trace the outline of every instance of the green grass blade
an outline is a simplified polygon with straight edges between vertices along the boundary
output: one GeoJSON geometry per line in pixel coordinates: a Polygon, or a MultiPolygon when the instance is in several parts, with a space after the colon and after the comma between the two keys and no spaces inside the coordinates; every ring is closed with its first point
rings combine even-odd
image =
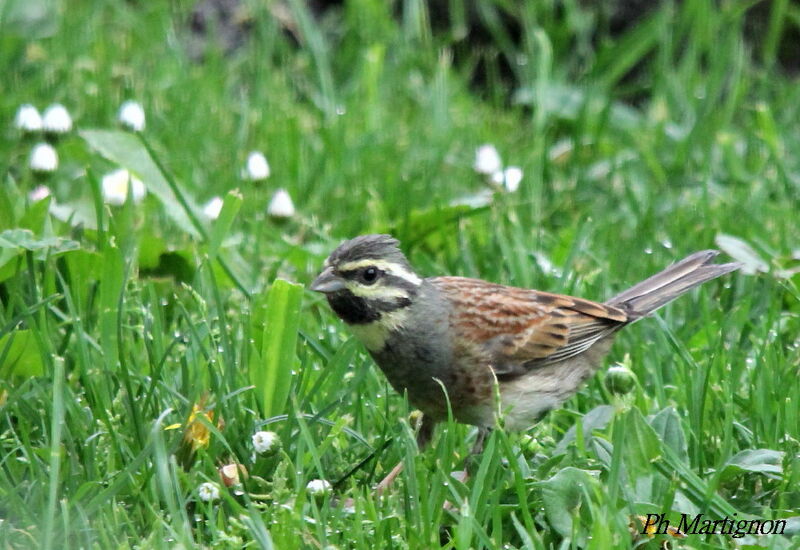
{"type": "Polygon", "coordinates": [[[219,248],[226,237],[230,235],[232,225],[241,207],[243,200],[242,194],[237,190],[233,190],[227,194],[224,200],[223,207],[218,218],[214,223],[209,239],[208,246],[208,253],[209,257],[212,261],[216,258],[219,248]]]}
{"type": "Polygon", "coordinates": [[[283,413],[286,405],[296,360],[296,346],[300,316],[300,307],[303,290],[303,286],[278,278],[270,289],[267,300],[259,352],[262,365],[251,366],[250,375],[263,416],[267,418],[283,413]]]}

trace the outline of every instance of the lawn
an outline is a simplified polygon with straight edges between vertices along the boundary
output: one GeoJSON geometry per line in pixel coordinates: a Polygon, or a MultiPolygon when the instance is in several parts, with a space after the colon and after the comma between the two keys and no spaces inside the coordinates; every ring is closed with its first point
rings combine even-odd
{"type": "Polygon", "coordinates": [[[0,540],[3,548],[509,548],[796,548],[800,546],[800,84],[782,55],[800,24],[800,9],[790,2],[663,2],[619,29],[606,7],[586,2],[447,2],[351,0],[323,11],[299,1],[247,2],[233,17],[243,25],[230,45],[190,31],[191,2],[0,0],[0,373],[0,540]],[[744,265],[740,271],[704,285],[621,333],[606,363],[624,368],[631,387],[609,380],[604,367],[577,395],[523,434],[493,430],[481,455],[469,456],[475,430],[450,421],[437,430],[430,449],[415,449],[413,413],[320,296],[305,289],[341,240],[372,231],[395,234],[420,275],[462,275],[601,301],[694,251],[715,247],[744,265]],[[784,534],[642,535],[642,519],[649,516],[770,521],[784,534]],[[497,149],[509,180],[523,173],[516,191],[476,171],[476,151],[486,144],[497,149]],[[407,466],[396,484],[380,498],[371,489],[400,460],[407,466]],[[464,484],[449,475],[467,467],[472,475],[464,484]]]}

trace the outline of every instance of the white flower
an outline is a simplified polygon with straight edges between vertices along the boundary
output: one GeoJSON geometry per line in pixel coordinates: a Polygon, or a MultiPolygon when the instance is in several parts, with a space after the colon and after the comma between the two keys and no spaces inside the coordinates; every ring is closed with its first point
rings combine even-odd
{"type": "Polygon", "coordinates": [[[322,497],[330,493],[332,489],[331,483],[326,480],[320,479],[314,479],[307,483],[306,489],[309,494],[314,497],[322,497]]]}
{"type": "Polygon", "coordinates": [[[510,166],[503,171],[503,181],[506,191],[514,193],[518,189],[523,176],[523,172],[521,168],[516,166],[510,166]]]}
{"type": "Polygon", "coordinates": [[[139,132],[143,130],[145,126],[145,113],[141,104],[135,101],[130,100],[124,102],[119,109],[118,118],[122,125],[135,132],[139,132]]]}
{"type": "Polygon", "coordinates": [[[473,167],[475,171],[481,174],[490,175],[502,170],[502,161],[497,150],[493,145],[487,144],[477,147],[474,165],[473,167]]]}
{"type": "Polygon", "coordinates": [[[199,486],[197,491],[200,499],[206,502],[212,502],[218,500],[220,497],[220,491],[219,486],[215,483],[208,482],[204,482],[199,486]]]}
{"type": "Polygon", "coordinates": [[[257,454],[262,454],[274,452],[280,446],[281,442],[279,436],[275,432],[267,431],[259,431],[252,435],[253,446],[257,454]]]}
{"type": "Polygon", "coordinates": [[[501,187],[504,183],[505,176],[504,171],[500,170],[495,172],[490,175],[488,180],[490,184],[496,187],[501,187]]]}
{"type": "Polygon", "coordinates": [[[22,104],[19,108],[16,114],[15,121],[15,126],[24,132],[34,132],[42,130],[42,119],[36,107],[30,104],[22,104]]]}
{"type": "Polygon", "coordinates": [[[269,177],[271,172],[269,164],[265,156],[260,151],[253,151],[248,156],[246,166],[242,178],[254,181],[260,181],[269,177]]]}
{"type": "Polygon", "coordinates": [[[295,213],[295,208],[288,192],[285,189],[281,188],[275,192],[270,201],[267,210],[268,215],[275,218],[291,218],[295,213]]]}
{"type": "Polygon", "coordinates": [[[29,163],[31,169],[38,172],[52,172],[56,170],[58,166],[58,156],[56,151],[49,143],[40,143],[35,145],[31,153],[29,163]]]}
{"type": "Polygon", "coordinates": [[[223,206],[223,199],[218,196],[216,196],[211,199],[203,206],[202,210],[205,217],[210,220],[214,220],[218,218],[220,214],[221,210],[223,206]]]}
{"type": "Polygon", "coordinates": [[[125,203],[128,193],[128,186],[130,181],[132,196],[135,203],[139,203],[144,198],[146,191],[144,184],[127,170],[123,169],[118,169],[105,175],[102,179],[102,193],[104,201],[108,204],[115,205],[121,205],[125,203]]]}
{"type": "Polygon", "coordinates": [[[33,202],[37,202],[46,198],[51,195],[51,190],[47,186],[43,185],[39,185],[32,190],[28,195],[29,199],[33,202]]]}
{"type": "Polygon", "coordinates": [[[491,185],[499,188],[501,187],[508,192],[513,192],[517,191],[523,176],[522,168],[511,166],[506,169],[492,173],[488,180],[491,185]]]}
{"type": "Polygon", "coordinates": [[[42,119],[43,127],[46,132],[57,133],[64,133],[69,132],[72,128],[73,123],[70,114],[63,105],[57,103],[51,105],[44,111],[42,119]]]}

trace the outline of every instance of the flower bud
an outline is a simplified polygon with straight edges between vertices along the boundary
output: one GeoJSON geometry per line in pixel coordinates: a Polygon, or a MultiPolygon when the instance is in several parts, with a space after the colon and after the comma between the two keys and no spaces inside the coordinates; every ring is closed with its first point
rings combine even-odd
{"type": "Polygon", "coordinates": [[[202,208],[203,213],[207,220],[216,220],[219,216],[221,212],[223,205],[223,200],[220,196],[215,196],[206,203],[202,208]]]}
{"type": "Polygon", "coordinates": [[[635,387],[637,380],[636,375],[628,368],[622,365],[614,365],[608,369],[605,378],[605,385],[609,392],[615,395],[624,395],[631,392],[635,387]]]}
{"type": "Polygon", "coordinates": [[[121,124],[127,128],[135,132],[141,132],[145,126],[145,113],[143,107],[138,102],[129,100],[124,102],[121,106],[118,114],[118,118],[121,124]]]}
{"type": "Polygon", "coordinates": [[[27,133],[41,131],[43,124],[41,116],[36,108],[30,104],[22,104],[19,108],[16,114],[15,121],[15,126],[20,130],[27,133]]]}
{"type": "Polygon", "coordinates": [[[244,465],[233,462],[219,467],[218,472],[222,483],[227,487],[232,487],[240,484],[240,473],[245,479],[248,477],[248,473],[244,465]]]}
{"type": "Polygon", "coordinates": [[[265,156],[260,151],[253,151],[248,156],[245,168],[243,172],[243,178],[253,181],[259,181],[267,179],[270,176],[271,172],[269,164],[265,156]]]}
{"type": "Polygon", "coordinates": [[[33,147],[30,157],[29,164],[31,169],[36,172],[43,173],[54,172],[58,166],[58,156],[56,151],[49,143],[40,143],[33,147]]]}
{"type": "Polygon", "coordinates": [[[316,499],[320,499],[327,495],[331,493],[332,489],[332,485],[327,480],[321,479],[315,479],[308,482],[306,489],[309,494],[316,499]]]}
{"type": "Polygon", "coordinates": [[[475,155],[475,161],[473,167],[476,172],[486,175],[490,175],[502,171],[502,161],[497,149],[492,145],[486,144],[477,148],[475,155]]]}
{"type": "Polygon", "coordinates": [[[46,132],[54,134],[61,134],[69,132],[73,126],[73,122],[68,110],[62,105],[57,103],[49,106],[44,112],[42,116],[42,122],[43,128],[46,132]]]}
{"type": "Polygon", "coordinates": [[[257,431],[252,437],[253,446],[257,454],[260,454],[269,456],[278,452],[281,447],[281,441],[279,437],[275,432],[269,431],[257,431]]]}
{"type": "Polygon", "coordinates": [[[102,179],[101,185],[102,189],[102,195],[105,203],[117,206],[123,205],[127,199],[128,193],[128,186],[131,185],[131,193],[134,203],[140,203],[146,194],[146,189],[142,181],[135,177],[127,169],[117,169],[105,175],[102,179]]]}
{"type": "Polygon", "coordinates": [[[267,210],[268,215],[274,219],[279,220],[287,219],[293,217],[295,213],[295,208],[288,192],[284,189],[280,188],[274,194],[269,203],[267,210]]]}

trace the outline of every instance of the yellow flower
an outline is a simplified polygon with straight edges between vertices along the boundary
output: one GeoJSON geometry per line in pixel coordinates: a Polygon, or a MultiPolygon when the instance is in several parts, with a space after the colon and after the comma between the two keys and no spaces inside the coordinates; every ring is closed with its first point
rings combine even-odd
{"type": "Polygon", "coordinates": [[[214,414],[213,410],[203,411],[204,398],[198,403],[194,404],[191,412],[187,421],[184,436],[184,441],[191,446],[192,451],[197,451],[198,449],[208,447],[211,434],[207,424],[203,421],[198,419],[198,416],[203,416],[207,419],[208,423],[213,423],[214,414]]]}

